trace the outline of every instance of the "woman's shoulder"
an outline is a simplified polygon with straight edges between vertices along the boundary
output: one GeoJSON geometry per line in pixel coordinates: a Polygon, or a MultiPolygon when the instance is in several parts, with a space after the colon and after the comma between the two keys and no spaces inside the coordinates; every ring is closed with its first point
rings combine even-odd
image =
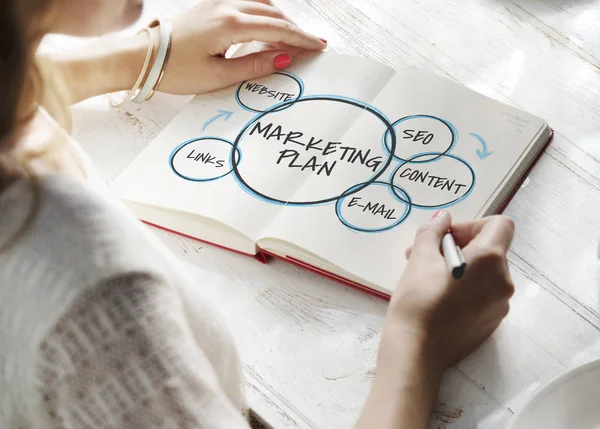
{"type": "Polygon", "coordinates": [[[21,283],[35,274],[48,278],[59,277],[85,286],[122,272],[141,271],[161,266],[154,263],[160,259],[154,247],[145,245],[143,241],[147,238],[136,221],[126,214],[107,194],[67,176],[42,176],[35,182],[20,180],[0,194],[0,245],[3,249],[0,253],[0,276],[5,277],[3,283],[21,283]]]}
{"type": "MultiPolygon", "coordinates": [[[[0,350],[0,361],[8,359],[15,363],[9,371],[0,370],[0,389],[12,390],[13,396],[28,404],[32,397],[41,397],[49,411],[57,415],[82,410],[80,390],[97,388],[98,383],[110,380],[117,384],[116,391],[127,392],[128,383],[149,387],[148,396],[156,399],[156,410],[173,395],[192,403],[209,403],[219,416],[227,415],[228,427],[245,427],[239,409],[244,403],[235,351],[228,331],[224,329],[218,316],[174,257],[155,240],[105,192],[64,177],[44,177],[39,183],[39,204],[35,205],[30,183],[19,182],[0,195],[0,237],[4,237],[9,224],[13,229],[22,223],[23,217],[32,209],[34,216],[23,232],[0,255],[0,343],[7,345],[0,350]],[[194,380],[194,394],[184,391],[190,380],[194,380]],[[40,386],[34,393],[31,389],[32,385],[40,386]],[[153,380],[151,386],[146,386],[146,380],[153,380]]],[[[106,402],[98,399],[84,404],[96,410],[107,410],[106,402]]],[[[124,403],[137,403],[139,391],[124,399],[124,403]]],[[[40,415],[33,409],[23,415],[40,415]]],[[[133,406],[129,411],[134,414],[141,412],[133,406]]],[[[0,407],[0,412],[13,412],[0,407]]]]}

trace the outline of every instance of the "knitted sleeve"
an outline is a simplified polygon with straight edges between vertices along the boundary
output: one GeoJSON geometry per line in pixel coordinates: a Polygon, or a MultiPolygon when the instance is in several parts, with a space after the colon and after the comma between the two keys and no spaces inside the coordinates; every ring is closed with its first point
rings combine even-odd
{"type": "Polygon", "coordinates": [[[248,429],[247,418],[232,403],[222,389],[213,367],[194,336],[186,319],[181,296],[175,288],[153,275],[142,272],[132,272],[103,281],[79,296],[53,327],[40,347],[37,376],[38,386],[44,412],[54,428],[87,429],[168,429],[248,429]]]}

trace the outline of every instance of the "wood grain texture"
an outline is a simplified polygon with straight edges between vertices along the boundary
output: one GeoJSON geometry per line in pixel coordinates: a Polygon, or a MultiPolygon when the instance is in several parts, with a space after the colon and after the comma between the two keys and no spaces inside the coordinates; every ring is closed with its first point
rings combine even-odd
{"type": "MultiPolygon", "coordinates": [[[[546,118],[557,135],[506,212],[517,220],[517,233],[509,258],[518,293],[512,299],[512,311],[497,333],[469,358],[447,372],[431,422],[431,428],[501,428],[543,384],[568,369],[600,355],[600,267],[597,256],[600,227],[600,4],[599,0],[344,0],[277,0],[277,4],[303,26],[326,38],[332,51],[365,56],[397,68],[415,67],[427,69],[497,99],[546,118]]],[[[277,428],[350,428],[359,414],[374,374],[379,332],[387,303],[278,261],[264,267],[253,260],[163,232],[156,232],[166,244],[184,259],[226,315],[234,331],[246,371],[249,402],[277,428]]],[[[160,95],[140,108],[115,112],[104,95],[74,107],[75,136],[92,157],[104,178],[110,181],[136,156],[185,104],[189,98],[160,95]]],[[[175,14],[193,4],[195,0],[147,0],[146,17],[175,14]]],[[[59,37],[46,42],[50,48],[63,49],[81,42],[59,37]]]]}

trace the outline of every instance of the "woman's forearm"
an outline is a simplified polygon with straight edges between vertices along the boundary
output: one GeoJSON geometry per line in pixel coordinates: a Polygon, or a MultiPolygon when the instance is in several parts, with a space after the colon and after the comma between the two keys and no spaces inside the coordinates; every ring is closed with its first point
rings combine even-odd
{"type": "MultiPolygon", "coordinates": [[[[221,89],[246,80],[262,78],[289,66],[292,61],[291,55],[299,50],[320,51],[327,46],[326,41],[304,31],[288,19],[277,7],[270,5],[268,1],[250,2],[230,0],[203,0],[185,13],[172,20],[172,45],[159,88],[162,92],[185,95],[202,94],[221,89]],[[225,58],[225,54],[233,44],[256,41],[271,44],[276,42],[276,49],[254,52],[234,60],[225,58]]],[[[143,67],[148,48],[148,35],[144,33],[126,38],[114,36],[102,37],[92,44],[71,52],[51,56],[71,91],[71,102],[77,102],[96,95],[115,91],[132,89],[143,67]]],[[[159,28],[154,28],[154,34],[159,33],[159,28]]],[[[153,57],[150,64],[154,64],[153,57]]]]}
{"type": "Polygon", "coordinates": [[[428,353],[414,339],[384,331],[384,335],[393,335],[393,341],[386,341],[387,347],[380,350],[377,372],[372,388],[362,413],[356,426],[357,429],[423,429],[427,428],[430,413],[436,399],[443,371],[432,360],[428,353]]]}
{"type": "Polygon", "coordinates": [[[90,44],[68,52],[53,54],[48,57],[55,65],[65,82],[69,90],[70,102],[75,103],[97,95],[123,90],[131,89],[135,83],[143,66],[148,46],[148,36],[144,34],[126,37],[112,36],[103,37],[90,44]]]}

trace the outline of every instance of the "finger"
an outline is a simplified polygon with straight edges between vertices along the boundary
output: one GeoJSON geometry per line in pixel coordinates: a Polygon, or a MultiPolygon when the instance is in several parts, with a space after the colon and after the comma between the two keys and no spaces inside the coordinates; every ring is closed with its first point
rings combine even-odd
{"type": "Polygon", "coordinates": [[[289,22],[282,19],[261,16],[249,15],[241,15],[239,28],[234,29],[237,39],[232,43],[244,43],[254,41],[273,43],[284,43],[288,45],[309,50],[321,50],[326,47],[326,43],[315,36],[309,34],[302,30],[297,26],[289,22]]]}
{"type": "Polygon", "coordinates": [[[273,5],[272,1],[270,0],[244,0],[247,1],[249,3],[260,3],[268,5],[273,5]]]}
{"type": "Polygon", "coordinates": [[[288,53],[293,57],[298,54],[302,51],[302,49],[297,47],[291,46],[284,43],[278,42],[274,43],[266,43],[265,42],[263,51],[270,50],[276,50],[283,51],[288,53]]]}
{"type": "Polygon", "coordinates": [[[405,250],[405,257],[407,260],[411,258],[410,257],[412,253],[412,248],[414,247],[410,246],[405,250]]]}
{"type": "Polygon", "coordinates": [[[451,226],[451,230],[456,243],[461,247],[466,247],[474,238],[478,236],[487,225],[493,222],[503,221],[502,219],[510,221],[511,220],[503,216],[492,216],[472,221],[460,222],[455,223],[451,226]]]}
{"type": "Polygon", "coordinates": [[[244,14],[262,16],[274,18],[282,19],[291,23],[296,24],[288,17],[277,7],[266,4],[248,1],[240,2],[238,10],[244,14]]]}
{"type": "Polygon", "coordinates": [[[432,219],[418,229],[412,249],[411,255],[417,254],[420,256],[425,257],[437,254],[441,254],[440,248],[443,235],[449,231],[451,224],[451,215],[446,211],[441,211],[436,213],[432,219]]]}
{"type": "MultiPolygon", "coordinates": [[[[466,257],[470,253],[474,253],[480,251],[480,249],[487,249],[496,250],[503,254],[507,253],[512,243],[515,229],[514,222],[511,218],[504,216],[493,216],[477,221],[476,225],[471,226],[469,234],[474,234],[469,242],[463,249],[466,257]]],[[[452,226],[452,232],[456,240],[457,233],[456,226],[452,226]]]]}
{"type": "Polygon", "coordinates": [[[226,59],[215,58],[216,63],[215,66],[224,80],[223,82],[219,82],[220,86],[227,86],[235,83],[267,76],[278,70],[287,68],[291,63],[292,58],[289,52],[277,51],[263,51],[236,58],[226,59]]]}
{"type": "Polygon", "coordinates": [[[500,218],[507,218],[504,216],[490,216],[471,221],[453,223],[451,230],[456,243],[461,247],[467,246],[475,237],[481,233],[485,226],[491,222],[495,222],[500,218]]]}
{"type": "Polygon", "coordinates": [[[471,221],[459,222],[452,224],[451,229],[454,238],[457,245],[461,247],[467,246],[481,231],[486,224],[490,221],[490,217],[479,219],[471,221]]]}

